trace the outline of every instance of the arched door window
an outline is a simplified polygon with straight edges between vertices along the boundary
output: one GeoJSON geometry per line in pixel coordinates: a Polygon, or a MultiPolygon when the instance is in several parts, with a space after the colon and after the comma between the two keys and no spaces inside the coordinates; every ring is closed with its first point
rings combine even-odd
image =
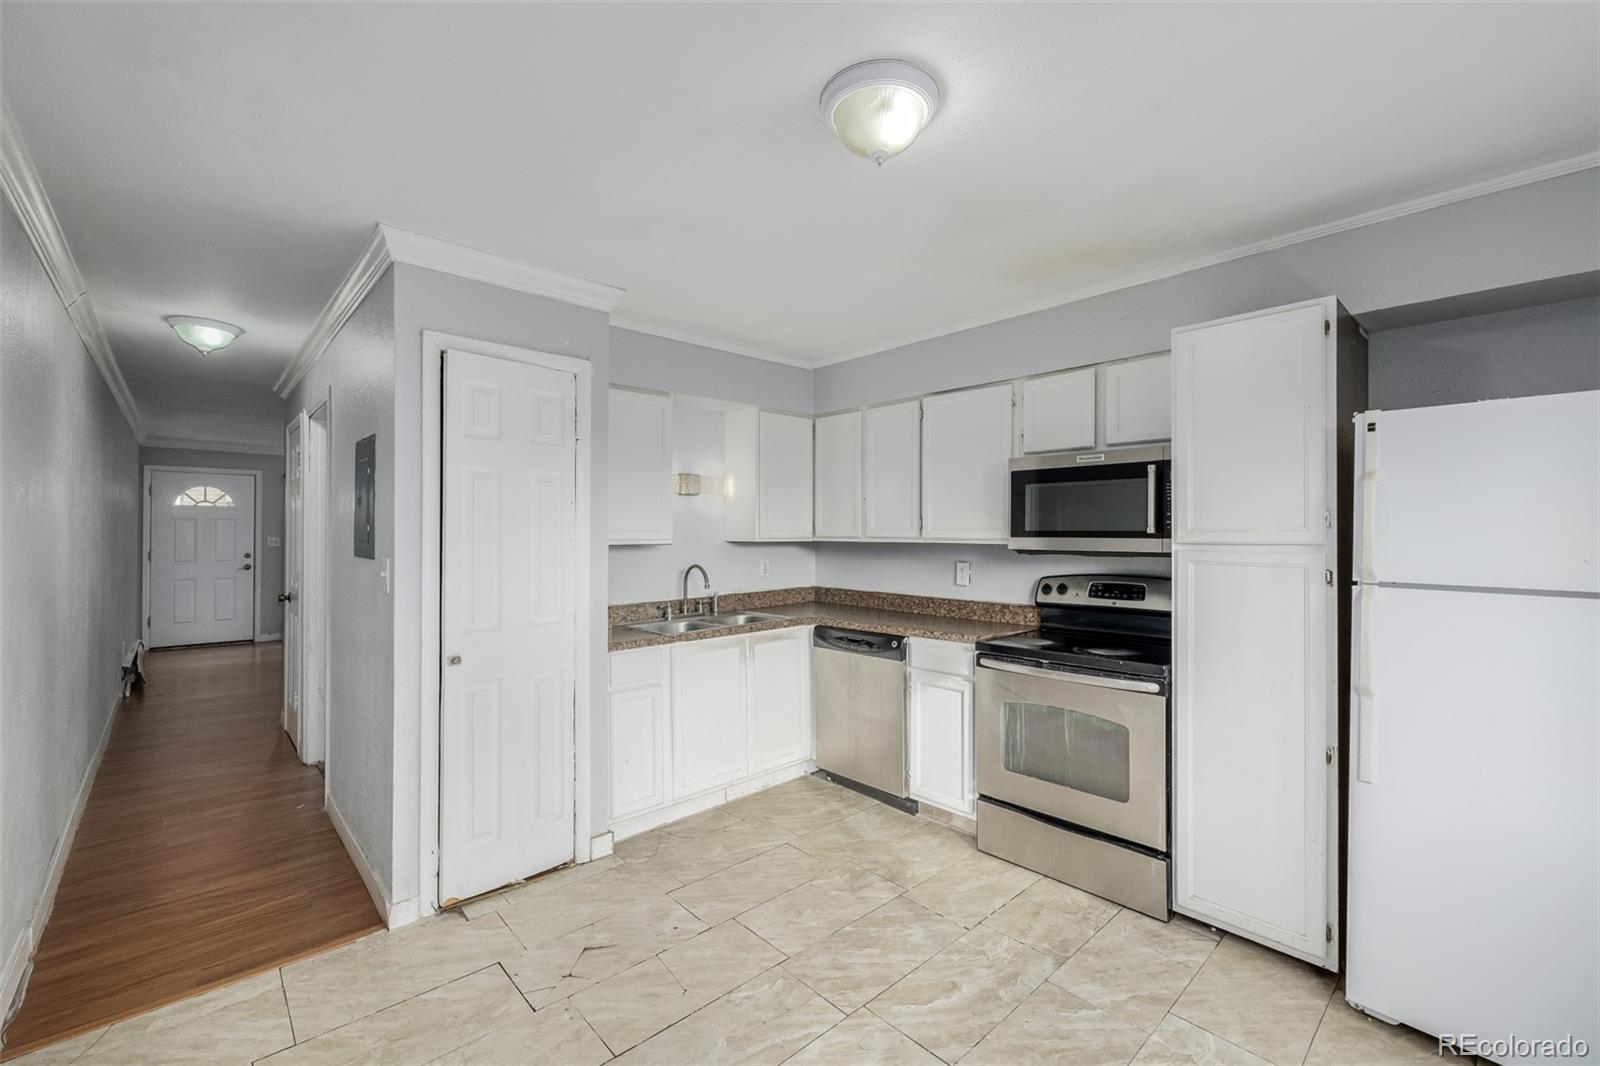
{"type": "Polygon", "coordinates": [[[225,491],[217,487],[208,485],[198,485],[187,488],[174,499],[173,506],[186,507],[230,508],[236,506],[231,496],[225,491]]]}

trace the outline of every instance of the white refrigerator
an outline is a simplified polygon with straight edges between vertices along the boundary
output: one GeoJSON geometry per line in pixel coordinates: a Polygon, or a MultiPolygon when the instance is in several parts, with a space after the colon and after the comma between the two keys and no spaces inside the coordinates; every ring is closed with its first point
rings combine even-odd
{"type": "Polygon", "coordinates": [[[1357,423],[1349,826],[1346,998],[1369,1014],[1435,1035],[1477,1036],[1486,1058],[1507,1063],[1540,1059],[1530,1040],[1585,1040],[1591,1056],[1600,1057],[1600,744],[1600,565],[1600,391],[1360,414],[1357,423]]]}

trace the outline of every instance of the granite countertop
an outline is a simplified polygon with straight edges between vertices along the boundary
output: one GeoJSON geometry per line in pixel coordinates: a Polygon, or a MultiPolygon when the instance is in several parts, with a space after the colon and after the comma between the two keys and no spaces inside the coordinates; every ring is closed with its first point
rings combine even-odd
{"type": "Polygon", "coordinates": [[[609,642],[611,652],[809,625],[830,625],[905,636],[970,643],[1034,629],[1038,618],[1032,607],[976,601],[958,601],[830,589],[806,589],[724,597],[723,612],[754,611],[782,617],[774,620],[676,635],[656,634],[631,628],[627,623],[661,618],[657,604],[639,604],[613,608],[609,642]],[[784,603],[749,603],[744,600],[776,598],[786,591],[808,594],[803,600],[784,603]]]}

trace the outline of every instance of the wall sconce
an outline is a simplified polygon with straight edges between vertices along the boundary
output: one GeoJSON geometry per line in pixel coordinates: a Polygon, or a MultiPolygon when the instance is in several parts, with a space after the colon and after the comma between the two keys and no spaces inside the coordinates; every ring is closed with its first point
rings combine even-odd
{"type": "Polygon", "coordinates": [[[678,473],[675,480],[675,491],[678,496],[697,496],[701,495],[718,496],[724,495],[724,478],[720,476],[705,476],[689,473],[678,473]]]}

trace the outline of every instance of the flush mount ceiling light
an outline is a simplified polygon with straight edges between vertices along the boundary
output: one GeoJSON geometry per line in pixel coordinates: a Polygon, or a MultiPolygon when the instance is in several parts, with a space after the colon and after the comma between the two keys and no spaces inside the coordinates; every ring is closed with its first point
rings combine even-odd
{"type": "Polygon", "coordinates": [[[164,320],[176,333],[181,340],[204,355],[227,346],[244,332],[240,327],[219,321],[189,316],[167,316],[164,320]]]}
{"type": "Polygon", "coordinates": [[[823,89],[819,103],[824,118],[851,152],[880,164],[908,148],[933,117],[939,105],[939,88],[932,76],[919,68],[899,60],[874,60],[853,65],[835,75],[823,89]]]}

